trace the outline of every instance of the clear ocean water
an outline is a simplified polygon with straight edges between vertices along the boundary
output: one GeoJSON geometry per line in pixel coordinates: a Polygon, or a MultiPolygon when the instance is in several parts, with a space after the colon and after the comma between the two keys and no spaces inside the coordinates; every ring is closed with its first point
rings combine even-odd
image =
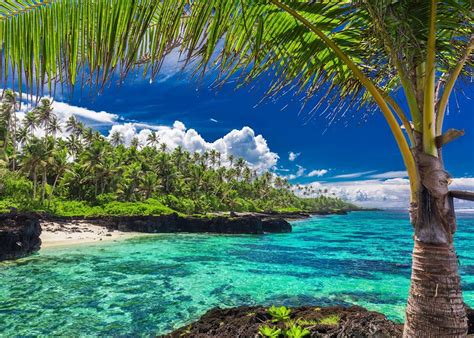
{"type": "MultiPolygon", "coordinates": [[[[410,278],[411,229],[406,212],[358,212],[343,216],[335,215],[294,222],[294,232],[287,234],[230,236],[198,234],[176,234],[156,235],[115,242],[42,250],[36,255],[14,262],[0,263],[0,336],[35,335],[143,335],[164,333],[194,320],[214,306],[229,307],[240,305],[267,304],[303,305],[356,304],[384,313],[394,320],[402,321],[410,278]]],[[[465,301],[474,307],[474,214],[460,214],[456,241],[462,275],[465,301]]]]}

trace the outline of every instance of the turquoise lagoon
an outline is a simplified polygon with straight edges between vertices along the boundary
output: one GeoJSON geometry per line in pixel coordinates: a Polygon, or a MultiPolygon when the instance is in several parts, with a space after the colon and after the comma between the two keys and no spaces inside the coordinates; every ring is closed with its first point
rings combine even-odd
{"type": "MultiPolygon", "coordinates": [[[[410,278],[411,229],[405,212],[356,212],[345,216],[337,215],[313,218],[294,222],[294,231],[288,234],[231,236],[198,234],[176,234],[156,235],[115,242],[66,248],[46,249],[31,257],[17,261],[0,264],[0,335],[8,336],[29,335],[140,335],[164,333],[194,320],[214,306],[229,307],[241,305],[268,304],[302,305],[356,304],[384,313],[394,320],[402,321],[410,278]]],[[[474,216],[460,215],[457,243],[466,302],[474,306],[474,216]]]]}

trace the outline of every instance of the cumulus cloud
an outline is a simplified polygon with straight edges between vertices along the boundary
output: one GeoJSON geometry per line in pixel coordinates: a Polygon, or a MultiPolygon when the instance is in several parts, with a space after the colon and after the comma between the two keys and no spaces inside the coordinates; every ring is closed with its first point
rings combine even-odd
{"type": "Polygon", "coordinates": [[[263,135],[256,135],[253,129],[249,127],[244,127],[239,130],[235,129],[213,142],[207,142],[195,129],[187,129],[185,125],[179,121],[175,121],[172,126],[152,126],[140,124],[132,123],[128,123],[113,125],[108,134],[109,139],[115,131],[122,133],[124,140],[126,146],[130,145],[132,139],[136,137],[142,146],[147,145],[147,138],[153,129],[159,137],[159,142],[167,145],[168,149],[172,150],[179,146],[190,152],[202,152],[214,149],[220,152],[224,161],[231,155],[235,158],[243,158],[251,167],[259,172],[273,168],[277,164],[278,154],[271,152],[263,135]]]}
{"type": "Polygon", "coordinates": [[[324,169],[319,169],[317,170],[313,170],[308,173],[307,177],[319,177],[323,176],[328,173],[328,170],[324,169]]]}
{"type": "MultiPolygon", "coordinates": [[[[343,199],[361,206],[383,208],[408,208],[409,204],[409,195],[410,191],[408,179],[402,178],[392,178],[387,180],[378,179],[338,182],[315,182],[307,184],[313,196],[317,196],[321,191],[327,191],[326,194],[330,195],[334,195],[343,199]]],[[[454,178],[449,189],[462,190],[474,190],[474,178],[454,178]]],[[[474,203],[466,201],[456,200],[456,208],[474,208],[474,203]]]]}
{"type": "Polygon", "coordinates": [[[295,161],[297,157],[298,157],[302,154],[300,153],[289,152],[289,158],[288,156],[289,161],[295,161]]]}
{"type": "Polygon", "coordinates": [[[255,135],[255,132],[249,127],[246,126],[239,130],[234,129],[223,137],[217,140],[211,144],[211,147],[215,149],[224,155],[232,154],[235,157],[240,157],[246,160],[250,166],[260,171],[267,170],[275,166],[279,157],[276,153],[271,152],[265,139],[262,135],[255,135]]]}
{"type": "MultiPolygon", "coordinates": [[[[168,149],[172,150],[179,146],[190,152],[202,152],[214,149],[221,153],[224,166],[230,154],[236,158],[242,158],[254,169],[261,172],[274,168],[279,158],[277,154],[271,151],[265,138],[261,135],[257,135],[252,128],[246,126],[241,129],[235,129],[213,142],[208,142],[194,129],[188,129],[181,121],[175,121],[172,126],[150,124],[138,122],[125,122],[117,115],[103,111],[97,112],[86,108],[75,106],[63,102],[53,101],[54,111],[63,130],[57,137],[62,138],[68,137],[69,133],[65,131],[65,123],[70,116],[76,116],[80,118],[88,125],[111,125],[107,135],[109,139],[113,132],[118,132],[122,135],[125,145],[129,146],[133,138],[137,138],[141,146],[146,146],[148,136],[153,130],[157,133],[160,143],[165,143],[168,149]]],[[[28,110],[33,106],[24,100],[21,111],[16,114],[21,121],[28,110]]],[[[35,136],[44,136],[44,131],[39,128],[35,130],[35,136]]],[[[214,122],[218,120],[210,119],[214,122]]]]}

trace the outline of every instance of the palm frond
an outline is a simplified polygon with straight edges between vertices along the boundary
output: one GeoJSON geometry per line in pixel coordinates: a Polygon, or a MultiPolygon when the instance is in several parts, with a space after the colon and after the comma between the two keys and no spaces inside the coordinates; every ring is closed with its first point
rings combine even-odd
{"type": "MultiPolygon", "coordinates": [[[[316,104],[337,103],[331,112],[372,102],[372,96],[365,92],[365,88],[341,59],[306,26],[268,0],[85,0],[25,1],[4,1],[0,11],[1,76],[6,87],[7,80],[20,90],[39,91],[45,86],[52,91],[58,84],[95,86],[99,90],[117,74],[121,80],[132,70],[139,68],[152,78],[158,73],[167,54],[176,47],[186,62],[193,62],[200,74],[212,68],[218,68],[222,82],[236,76],[242,83],[261,78],[269,72],[275,74],[267,95],[283,93],[290,88],[295,88],[308,99],[318,93],[324,100],[316,104]]],[[[395,57],[410,83],[415,82],[417,66],[424,61],[426,49],[429,7],[426,0],[399,0],[321,1],[283,0],[284,4],[298,13],[332,40],[383,93],[396,93],[402,86],[395,57]]],[[[469,0],[439,0],[437,19],[437,54],[438,74],[446,73],[455,67],[472,31],[471,5],[469,0]]],[[[466,70],[472,65],[468,58],[466,70]]]]}

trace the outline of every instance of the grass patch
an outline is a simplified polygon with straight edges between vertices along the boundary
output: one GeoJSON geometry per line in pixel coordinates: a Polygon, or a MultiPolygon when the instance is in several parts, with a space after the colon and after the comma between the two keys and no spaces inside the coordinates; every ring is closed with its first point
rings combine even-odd
{"type": "Polygon", "coordinates": [[[339,324],[340,318],[340,316],[335,314],[334,315],[330,315],[326,317],[319,320],[319,324],[324,325],[334,326],[339,324]]]}

